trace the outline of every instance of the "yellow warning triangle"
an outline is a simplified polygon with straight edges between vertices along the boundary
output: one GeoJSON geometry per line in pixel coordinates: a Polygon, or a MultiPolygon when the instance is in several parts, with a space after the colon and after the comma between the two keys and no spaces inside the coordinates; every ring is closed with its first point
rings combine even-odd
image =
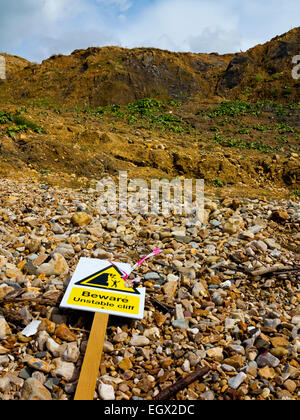
{"type": "Polygon", "coordinates": [[[93,274],[78,282],[74,285],[83,286],[96,288],[124,292],[132,294],[139,294],[138,290],[134,288],[131,288],[127,286],[125,281],[122,276],[123,276],[122,272],[113,264],[98,272],[93,274]]]}

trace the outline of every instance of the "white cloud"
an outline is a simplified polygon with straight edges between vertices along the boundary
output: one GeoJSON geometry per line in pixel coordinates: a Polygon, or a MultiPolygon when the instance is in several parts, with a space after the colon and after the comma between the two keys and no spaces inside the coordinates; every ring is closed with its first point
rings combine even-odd
{"type": "Polygon", "coordinates": [[[0,51],[17,54],[36,61],[43,59],[54,53],[62,53],[67,54],[78,48],[85,48],[92,46],[114,45],[118,44],[126,47],[149,46],[176,51],[211,52],[215,51],[221,53],[245,50],[259,43],[264,43],[273,37],[299,25],[300,5],[299,0],[264,0],[200,0],[8,0],[0,0],[0,51]]]}
{"type": "MultiPolygon", "coordinates": [[[[200,37],[203,36],[207,46],[206,50],[210,48],[210,43],[215,44],[213,36],[217,33],[228,34],[226,38],[227,45],[235,35],[237,39],[233,40],[233,45],[238,43],[239,34],[237,30],[238,24],[238,14],[234,12],[224,4],[218,4],[213,1],[183,0],[162,0],[151,5],[133,21],[130,21],[124,33],[120,36],[124,44],[132,46],[137,44],[140,46],[153,46],[181,51],[189,51],[195,48],[196,43],[203,46],[200,37]],[[170,39],[169,45],[165,40],[170,39]]],[[[226,46],[230,49],[230,44],[226,46]]],[[[218,44],[220,48],[220,41],[218,44]]]]}

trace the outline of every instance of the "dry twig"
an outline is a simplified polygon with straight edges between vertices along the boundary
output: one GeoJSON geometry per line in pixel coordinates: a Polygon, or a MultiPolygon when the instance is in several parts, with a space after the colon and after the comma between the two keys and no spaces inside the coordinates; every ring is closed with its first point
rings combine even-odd
{"type": "Polygon", "coordinates": [[[172,396],[176,395],[179,391],[187,387],[194,382],[205,375],[210,371],[210,368],[206,366],[190,374],[183,378],[182,378],[174,384],[167,388],[162,391],[157,395],[156,400],[169,400],[172,396]]]}

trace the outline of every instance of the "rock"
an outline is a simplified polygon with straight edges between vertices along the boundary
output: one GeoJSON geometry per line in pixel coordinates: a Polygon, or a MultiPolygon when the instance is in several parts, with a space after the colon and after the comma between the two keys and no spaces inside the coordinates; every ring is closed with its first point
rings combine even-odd
{"type": "Polygon", "coordinates": [[[265,242],[258,240],[256,241],[252,241],[251,245],[255,247],[257,249],[265,253],[266,251],[267,253],[268,248],[267,244],[265,242]]]}
{"type": "Polygon", "coordinates": [[[192,290],[192,295],[197,298],[204,297],[208,297],[208,291],[205,287],[202,282],[197,282],[194,286],[192,290]]]}
{"type": "Polygon", "coordinates": [[[75,251],[72,245],[64,243],[60,243],[62,244],[59,244],[55,252],[56,253],[61,254],[64,258],[69,259],[73,258],[75,254],[75,251]]]}
{"type": "Polygon", "coordinates": [[[4,284],[0,285],[0,299],[6,298],[4,297],[7,296],[7,295],[15,290],[14,288],[7,285],[7,284],[4,284]]]}
{"type": "Polygon", "coordinates": [[[288,340],[286,338],[282,337],[271,337],[270,340],[272,344],[273,347],[285,347],[289,345],[290,344],[288,340]]]}
{"type": "Polygon", "coordinates": [[[54,368],[51,373],[66,380],[66,381],[70,381],[75,379],[75,377],[76,369],[74,364],[70,362],[66,362],[61,358],[57,358],[53,360],[54,368]]]}
{"type": "Polygon", "coordinates": [[[57,357],[62,355],[62,346],[59,344],[54,340],[50,337],[49,336],[46,340],[46,345],[47,349],[51,352],[54,357],[57,357]]]}
{"type": "Polygon", "coordinates": [[[288,349],[287,349],[283,347],[276,347],[272,349],[271,348],[270,353],[275,357],[280,359],[288,355],[289,353],[288,349]]]}
{"type": "Polygon", "coordinates": [[[291,319],[292,324],[299,326],[300,326],[300,315],[295,315],[292,319],[292,321],[291,319]]]}
{"type": "Polygon", "coordinates": [[[105,339],[103,349],[104,353],[112,353],[114,351],[114,347],[113,344],[106,340],[105,339]]]}
{"type": "Polygon", "coordinates": [[[224,359],[223,352],[223,348],[221,347],[217,347],[213,348],[206,350],[207,356],[212,358],[220,362],[224,359]]]}
{"type": "Polygon", "coordinates": [[[266,366],[260,369],[259,368],[259,373],[262,378],[265,379],[272,379],[276,376],[276,372],[275,371],[272,367],[266,366]]]}
{"type": "Polygon", "coordinates": [[[295,392],[297,388],[297,384],[293,381],[289,379],[284,382],[284,386],[289,392],[293,393],[295,392]]]}
{"type": "Polygon", "coordinates": [[[164,294],[167,296],[174,296],[176,293],[178,286],[178,282],[177,282],[171,281],[173,282],[167,282],[163,287],[164,294]]]}
{"type": "Polygon", "coordinates": [[[39,274],[44,274],[47,276],[53,276],[51,275],[59,276],[63,276],[68,274],[69,272],[69,267],[65,259],[61,254],[57,253],[56,252],[53,256],[53,257],[49,263],[42,264],[37,270],[38,275],[39,274]]]}
{"type": "Polygon", "coordinates": [[[223,231],[230,234],[234,234],[240,231],[241,228],[243,227],[244,223],[242,218],[238,216],[234,217],[232,217],[228,219],[224,226],[223,231]]]}
{"type": "Polygon", "coordinates": [[[28,378],[25,382],[21,392],[21,400],[30,400],[28,401],[37,400],[52,400],[51,393],[37,380],[33,378],[28,378]]]}
{"type": "Polygon", "coordinates": [[[173,320],[172,323],[173,327],[176,328],[183,329],[185,330],[189,328],[189,324],[187,320],[185,319],[176,319],[178,320],[173,320]]]}
{"type": "Polygon", "coordinates": [[[277,222],[281,223],[286,221],[290,219],[290,217],[286,210],[276,210],[272,212],[270,219],[276,222],[277,222]]]}
{"type": "Polygon", "coordinates": [[[9,391],[11,387],[11,382],[8,376],[6,375],[2,377],[0,377],[0,392],[5,393],[9,392],[9,391]]]}
{"type": "Polygon", "coordinates": [[[98,392],[101,399],[105,401],[113,401],[117,398],[115,398],[115,393],[114,388],[112,385],[108,385],[101,383],[100,383],[98,388],[98,392]]]}
{"type": "Polygon", "coordinates": [[[11,334],[11,330],[8,324],[5,319],[5,318],[0,316],[0,340],[2,340],[7,337],[7,336],[11,334]]]}
{"type": "Polygon", "coordinates": [[[51,366],[46,362],[42,360],[35,358],[30,358],[32,359],[28,360],[28,366],[34,369],[36,369],[42,372],[49,373],[51,369],[51,366]]]}
{"type": "Polygon", "coordinates": [[[134,335],[131,339],[130,341],[130,345],[132,346],[139,347],[146,346],[150,344],[150,340],[146,337],[138,335],[134,335]]]}
{"type": "Polygon", "coordinates": [[[110,220],[107,224],[106,228],[109,232],[113,232],[117,229],[118,223],[116,219],[112,219],[114,220],[110,220]]]}
{"type": "Polygon", "coordinates": [[[132,369],[133,366],[129,358],[128,359],[127,357],[123,359],[119,365],[119,368],[124,371],[126,371],[132,369]]]}
{"type": "Polygon", "coordinates": [[[243,372],[241,372],[237,375],[233,377],[228,380],[228,386],[233,389],[238,389],[243,382],[247,379],[247,375],[243,372]]]}
{"type": "Polygon", "coordinates": [[[126,341],[128,337],[128,333],[122,331],[122,332],[115,335],[113,339],[114,344],[115,343],[119,343],[124,342],[126,341]]]}
{"type": "Polygon", "coordinates": [[[64,232],[64,231],[61,226],[57,223],[54,223],[53,227],[52,228],[53,233],[58,234],[63,234],[64,232]]]}
{"type": "Polygon", "coordinates": [[[160,332],[158,328],[156,327],[151,327],[153,328],[146,329],[144,332],[144,336],[151,340],[156,340],[160,338],[160,332]]]}
{"type": "Polygon", "coordinates": [[[64,347],[64,351],[62,355],[63,360],[67,362],[69,362],[76,363],[79,359],[80,355],[80,351],[78,347],[76,342],[72,342],[74,343],[67,343],[67,344],[62,347],[64,347]]]}
{"type": "Polygon", "coordinates": [[[76,335],[64,324],[62,324],[58,326],[55,331],[55,335],[65,341],[72,342],[76,341],[76,335]]]}
{"type": "Polygon", "coordinates": [[[270,353],[268,352],[266,352],[258,356],[256,360],[258,367],[263,367],[267,366],[276,368],[280,364],[280,360],[274,356],[270,353]]]}
{"type": "Polygon", "coordinates": [[[160,280],[160,275],[158,273],[154,272],[150,272],[146,274],[145,273],[144,279],[145,281],[154,280],[160,280]]]}
{"type": "Polygon", "coordinates": [[[89,225],[92,221],[92,217],[88,214],[85,212],[79,212],[77,213],[76,213],[72,216],[71,221],[75,226],[81,227],[89,225]]]}

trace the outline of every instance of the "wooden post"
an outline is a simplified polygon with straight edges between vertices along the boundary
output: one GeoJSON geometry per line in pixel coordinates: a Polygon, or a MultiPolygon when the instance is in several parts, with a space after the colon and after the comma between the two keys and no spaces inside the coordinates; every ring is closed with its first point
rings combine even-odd
{"type": "Polygon", "coordinates": [[[77,388],[74,400],[76,401],[85,400],[93,400],[97,381],[103,348],[109,316],[109,314],[95,313],[94,319],[85,355],[77,388]]]}

